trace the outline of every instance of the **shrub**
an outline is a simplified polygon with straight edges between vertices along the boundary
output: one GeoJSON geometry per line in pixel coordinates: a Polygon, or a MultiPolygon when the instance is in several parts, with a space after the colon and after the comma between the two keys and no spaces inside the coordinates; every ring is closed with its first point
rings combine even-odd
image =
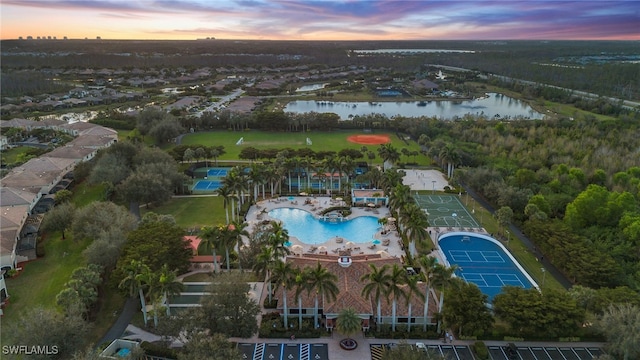
{"type": "Polygon", "coordinates": [[[472,348],[476,356],[479,360],[485,360],[489,359],[489,353],[487,348],[483,341],[477,341],[473,344],[472,348]]]}
{"type": "Polygon", "coordinates": [[[168,358],[173,359],[177,359],[177,352],[174,350],[161,345],[145,341],[140,344],[140,347],[144,350],[146,355],[168,358]]]}

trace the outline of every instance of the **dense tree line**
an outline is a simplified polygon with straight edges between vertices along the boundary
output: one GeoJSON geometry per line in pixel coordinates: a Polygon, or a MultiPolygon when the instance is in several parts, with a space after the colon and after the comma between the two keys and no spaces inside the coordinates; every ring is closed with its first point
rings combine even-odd
{"type": "Polygon", "coordinates": [[[640,78],[640,64],[622,62],[625,56],[632,55],[635,43],[622,41],[557,41],[545,42],[523,41],[485,42],[453,41],[396,41],[392,42],[370,41],[317,42],[293,41],[246,41],[240,42],[220,40],[206,41],[88,41],[10,41],[3,41],[13,50],[11,55],[3,53],[2,68],[5,73],[10,69],[39,68],[129,68],[136,67],[148,69],[168,67],[173,68],[226,67],[233,63],[236,68],[252,69],[257,73],[268,71],[275,67],[290,67],[303,66],[308,68],[344,66],[391,67],[401,73],[423,73],[429,63],[466,68],[536,82],[626,99],[637,99],[640,95],[640,85],[632,80],[640,78]],[[378,48],[425,48],[470,50],[474,53],[440,53],[405,55],[399,57],[395,54],[360,56],[353,55],[352,50],[378,48]],[[592,59],[596,55],[608,56],[612,59],[602,63],[602,59],[592,59]],[[39,56],[28,55],[29,52],[39,53],[39,56]],[[61,51],[64,55],[52,54],[61,51]],[[554,63],[561,66],[548,66],[554,63]]]}
{"type": "Polygon", "coordinates": [[[0,92],[3,97],[17,97],[28,96],[33,97],[41,94],[66,92],[72,88],[72,86],[58,81],[54,81],[44,73],[33,71],[28,71],[14,72],[10,71],[6,72],[2,71],[2,80],[0,83],[0,92]]]}

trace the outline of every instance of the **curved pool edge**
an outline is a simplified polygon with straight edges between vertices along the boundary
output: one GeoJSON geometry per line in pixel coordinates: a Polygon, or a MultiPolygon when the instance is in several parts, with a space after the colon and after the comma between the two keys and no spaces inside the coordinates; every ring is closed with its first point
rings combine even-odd
{"type": "MultiPolygon", "coordinates": [[[[532,285],[535,288],[539,291],[541,290],[538,284],[522,266],[519,262],[503,244],[499,241],[487,235],[470,232],[464,232],[459,231],[455,232],[449,232],[439,235],[437,239],[437,243],[446,238],[454,236],[465,236],[474,237],[489,241],[501,248],[518,269],[532,285]]],[[[440,246],[438,246],[438,250],[449,268],[451,265],[448,259],[442,250],[440,246]]]]}

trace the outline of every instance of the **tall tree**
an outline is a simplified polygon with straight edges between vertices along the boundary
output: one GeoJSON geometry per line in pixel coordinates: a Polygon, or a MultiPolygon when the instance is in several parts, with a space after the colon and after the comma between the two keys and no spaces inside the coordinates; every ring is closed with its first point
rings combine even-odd
{"type": "Polygon", "coordinates": [[[451,291],[447,292],[447,300],[443,309],[443,317],[447,327],[457,332],[459,336],[481,335],[486,331],[490,329],[493,322],[493,318],[489,309],[486,305],[488,301],[488,296],[482,293],[478,287],[472,283],[468,283],[460,279],[456,278],[456,285],[451,287],[451,291]]]}
{"type": "Polygon", "coordinates": [[[387,294],[393,296],[392,305],[392,331],[395,332],[396,318],[396,314],[397,302],[400,301],[407,296],[406,292],[403,285],[407,284],[407,274],[405,269],[397,264],[395,264],[391,269],[389,280],[389,286],[387,294]]]}
{"type": "Polygon", "coordinates": [[[229,213],[229,206],[231,203],[232,209],[231,213],[233,217],[234,210],[233,212],[233,204],[234,194],[232,190],[227,186],[222,186],[215,190],[215,193],[223,198],[223,205],[225,212],[226,220],[226,224],[230,224],[229,213]]]}
{"type": "Polygon", "coordinates": [[[127,290],[129,297],[134,297],[136,294],[140,297],[141,309],[143,313],[143,319],[145,326],[147,323],[147,312],[144,291],[143,274],[149,271],[147,266],[139,260],[132,260],[124,269],[126,277],[121,280],[118,286],[121,289],[127,290]]]}
{"type": "MultiPolygon", "coordinates": [[[[454,265],[450,267],[436,267],[437,271],[435,272],[433,280],[432,280],[434,285],[440,287],[440,298],[439,302],[438,311],[441,315],[443,310],[445,289],[451,284],[452,280],[452,276],[457,268],[458,267],[454,265]]],[[[439,334],[441,326],[441,320],[438,321],[437,331],[439,334]]]]}
{"type": "Polygon", "coordinates": [[[421,271],[419,275],[426,284],[425,297],[423,328],[423,331],[427,332],[426,331],[428,320],[428,315],[429,301],[431,297],[431,285],[434,277],[437,270],[436,267],[439,266],[443,266],[438,264],[437,258],[430,256],[425,255],[419,258],[418,257],[418,262],[421,267],[421,271]]]}
{"type": "Polygon", "coordinates": [[[283,305],[284,327],[288,329],[288,320],[287,297],[287,291],[293,287],[295,279],[291,275],[295,273],[293,268],[290,263],[285,262],[279,259],[274,265],[271,271],[271,277],[268,281],[276,283],[278,288],[281,288],[283,292],[283,305]]]}
{"type": "MultiPolygon", "coordinates": [[[[236,248],[238,250],[238,254],[240,253],[240,250],[243,244],[243,237],[248,237],[249,233],[247,229],[248,225],[246,222],[238,222],[236,221],[231,224],[229,228],[230,232],[229,236],[230,238],[229,244],[230,244],[232,248],[236,248]]],[[[238,255],[238,265],[240,270],[242,270],[242,268],[239,257],[238,255]]],[[[227,255],[227,263],[229,265],[228,253],[227,255]]],[[[227,264],[227,270],[229,271],[229,268],[227,264]]]]}
{"type": "Polygon", "coordinates": [[[607,338],[607,350],[612,354],[621,356],[623,360],[628,360],[640,358],[640,347],[637,345],[640,344],[640,307],[629,304],[612,304],[598,320],[595,325],[607,338]]]}
{"type": "Polygon", "coordinates": [[[412,303],[414,296],[423,301],[424,301],[424,296],[419,289],[418,284],[420,277],[416,275],[411,276],[407,276],[406,281],[407,288],[406,289],[406,301],[408,308],[408,321],[407,332],[411,333],[412,313],[412,303]]]}
{"type": "Polygon", "coordinates": [[[213,272],[217,273],[219,270],[217,259],[216,249],[221,247],[221,229],[219,226],[215,227],[211,226],[206,226],[201,229],[200,235],[201,241],[198,247],[198,253],[203,252],[211,252],[213,259],[213,272]]]}
{"type": "Polygon", "coordinates": [[[316,267],[307,269],[308,290],[315,293],[314,310],[314,326],[318,328],[318,296],[322,297],[322,301],[324,306],[325,300],[334,301],[339,293],[339,289],[336,283],[338,279],[337,275],[334,274],[317,262],[316,267]]]}
{"type": "Polygon", "coordinates": [[[361,276],[360,281],[362,282],[366,282],[362,290],[362,296],[369,298],[372,293],[377,304],[377,325],[381,324],[381,298],[387,294],[391,285],[391,279],[389,273],[387,272],[389,268],[386,264],[381,267],[377,267],[375,264],[369,263],[370,272],[361,276]]]}
{"type": "Polygon", "coordinates": [[[177,280],[176,270],[170,270],[167,264],[164,264],[160,270],[158,282],[158,291],[161,295],[164,301],[163,302],[166,308],[166,312],[167,316],[170,316],[170,309],[169,298],[174,295],[178,295],[184,290],[184,286],[181,281],[177,280]]]}
{"type": "Polygon", "coordinates": [[[61,231],[62,239],[65,240],[65,231],[72,225],[75,212],[75,207],[71,202],[66,202],[56,206],[45,214],[41,227],[41,231],[61,231]]]}

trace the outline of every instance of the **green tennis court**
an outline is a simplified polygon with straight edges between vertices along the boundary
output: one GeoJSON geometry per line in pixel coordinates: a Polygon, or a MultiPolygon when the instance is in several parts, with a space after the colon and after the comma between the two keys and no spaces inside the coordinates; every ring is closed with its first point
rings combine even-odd
{"type": "Polygon", "coordinates": [[[416,202],[428,215],[430,225],[436,227],[478,228],[482,228],[473,216],[464,206],[461,202],[458,195],[426,195],[415,194],[414,198],[416,202]]]}

